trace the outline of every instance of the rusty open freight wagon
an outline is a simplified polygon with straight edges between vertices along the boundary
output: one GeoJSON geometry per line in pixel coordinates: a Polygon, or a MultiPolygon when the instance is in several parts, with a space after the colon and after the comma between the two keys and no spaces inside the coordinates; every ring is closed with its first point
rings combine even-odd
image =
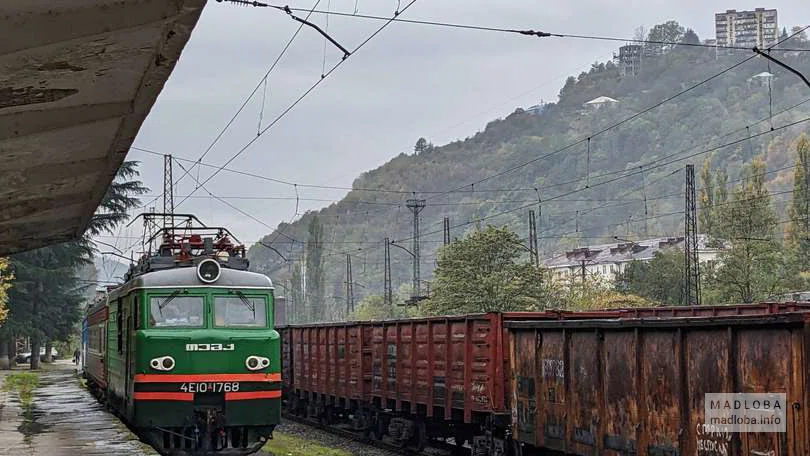
{"type": "MultiPolygon", "coordinates": [[[[486,427],[506,429],[509,423],[509,395],[506,390],[509,364],[503,338],[504,320],[569,319],[569,312],[550,311],[529,313],[495,313],[435,318],[288,326],[280,329],[282,337],[282,369],[286,407],[289,412],[329,422],[349,422],[355,429],[367,431],[371,437],[392,439],[401,444],[419,448],[430,438],[453,437],[458,444],[476,441],[486,427]]],[[[592,318],[612,318],[619,314],[612,311],[587,313],[592,318]]]]}
{"type": "Polygon", "coordinates": [[[569,454],[588,455],[635,455],[668,456],[684,455],[717,456],[750,455],[799,456],[809,455],[808,420],[810,366],[807,357],[810,346],[810,313],[764,313],[760,314],[711,317],[683,317],[627,319],[506,322],[512,376],[509,389],[514,394],[512,431],[514,440],[520,443],[517,453],[531,449],[554,450],[569,454]],[[731,434],[713,431],[707,424],[704,415],[704,394],[724,392],[785,393],[787,398],[787,433],[731,434]]]}

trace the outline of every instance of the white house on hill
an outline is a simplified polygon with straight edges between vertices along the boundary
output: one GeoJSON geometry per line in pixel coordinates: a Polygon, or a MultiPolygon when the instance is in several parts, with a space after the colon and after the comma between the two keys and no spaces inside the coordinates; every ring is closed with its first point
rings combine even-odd
{"type": "MultiPolygon", "coordinates": [[[[614,281],[616,274],[623,272],[630,262],[635,261],[647,262],[652,260],[656,252],[672,249],[684,250],[684,237],[657,238],[633,242],[622,241],[614,243],[589,246],[575,249],[559,254],[544,260],[544,266],[551,271],[555,279],[564,280],[581,277],[583,270],[588,277],[599,277],[608,282],[614,281]]],[[[698,235],[698,262],[703,263],[716,261],[721,249],[708,247],[708,235],[698,235]]]]}
{"type": "Polygon", "coordinates": [[[585,103],[585,106],[590,108],[597,109],[606,106],[612,105],[618,103],[618,100],[605,96],[600,96],[596,98],[589,101],[585,103]]]}

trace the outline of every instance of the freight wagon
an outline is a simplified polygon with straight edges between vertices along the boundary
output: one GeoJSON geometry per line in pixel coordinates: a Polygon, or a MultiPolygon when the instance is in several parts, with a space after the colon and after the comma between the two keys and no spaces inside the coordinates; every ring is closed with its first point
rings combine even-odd
{"type": "Polygon", "coordinates": [[[516,455],[530,454],[530,449],[539,448],[580,455],[764,455],[797,456],[810,454],[808,439],[808,383],[810,371],[806,358],[810,345],[810,313],[780,313],[742,316],[511,322],[506,322],[512,371],[509,390],[513,394],[511,431],[516,455]],[[787,400],[787,433],[726,433],[706,422],[704,415],[704,394],[724,392],[785,393],[787,400]]]}
{"type": "MultiPolygon", "coordinates": [[[[452,317],[287,326],[282,329],[282,372],[287,412],[320,420],[325,424],[347,424],[371,438],[382,439],[419,450],[430,440],[452,438],[457,446],[470,445],[475,456],[522,455],[545,449],[584,455],[625,455],[642,454],[669,456],[684,454],[723,454],[710,452],[684,453],[691,446],[665,445],[638,436],[650,423],[640,421],[620,404],[612,404],[614,414],[623,412],[626,429],[634,429],[633,434],[593,427],[574,426],[572,410],[596,402],[605,406],[613,396],[604,395],[594,398],[585,391],[564,389],[581,376],[570,363],[580,354],[593,357],[599,369],[615,358],[612,350],[628,346],[628,341],[620,338],[596,347],[567,339],[567,357],[541,358],[542,346],[530,352],[531,334],[556,328],[568,334],[578,325],[599,337],[612,337],[610,324],[640,325],[629,332],[644,332],[645,328],[669,328],[677,332],[692,334],[691,324],[704,329],[710,320],[730,334],[757,320],[760,331],[778,333],[803,327],[803,311],[810,311],[810,303],[765,303],[748,305],[608,310],[589,312],[562,311],[482,314],[452,317]],[[560,440],[544,439],[547,429],[537,430],[546,407],[560,407],[554,400],[565,399],[564,423],[549,428],[560,440]],[[561,375],[555,396],[542,396],[539,382],[543,377],[544,358],[546,371],[561,375]]],[[[639,357],[649,363],[676,366],[670,352],[681,347],[658,344],[639,346],[639,357]]],[[[634,372],[613,369],[602,374],[603,383],[625,383],[634,372]]],[[[732,373],[738,379],[752,369],[748,364],[762,360],[736,352],[735,362],[749,370],[732,373]]],[[[779,346],[778,356],[803,356],[803,348],[779,346]]],[[[788,378],[786,364],[765,364],[776,369],[775,377],[788,378]]],[[[712,345],[706,345],[705,359],[720,363],[722,354],[712,355],[712,345]]],[[[670,405],[672,391],[663,389],[659,400],[670,405]]],[[[656,381],[671,381],[659,377],[689,372],[660,371],[656,381]]],[[[594,415],[595,423],[606,423],[604,416],[594,415]]],[[[704,364],[701,369],[711,369],[713,364],[704,364]]],[[[788,451],[786,455],[806,454],[788,451]]]]}

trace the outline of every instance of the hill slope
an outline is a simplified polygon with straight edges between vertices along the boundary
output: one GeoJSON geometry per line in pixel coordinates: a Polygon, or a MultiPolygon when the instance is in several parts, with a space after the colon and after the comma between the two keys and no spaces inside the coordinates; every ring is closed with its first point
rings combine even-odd
{"type": "MultiPolygon", "coordinates": [[[[537,224],[543,256],[578,244],[587,245],[612,240],[614,236],[634,238],[681,233],[685,163],[694,163],[698,171],[704,159],[711,157],[714,166],[727,169],[732,184],[746,161],[756,154],[765,154],[770,171],[787,167],[794,163],[790,143],[803,131],[810,131],[810,121],[785,129],[779,127],[810,117],[810,102],[783,112],[810,97],[810,90],[797,77],[757,57],[619,126],[614,125],[740,62],[750,55],[717,56],[713,49],[677,47],[665,56],[645,60],[638,78],[622,77],[614,64],[595,63],[589,72],[570,78],[560,92],[560,100],[536,116],[519,109],[506,118],[493,121],[472,137],[410,155],[399,155],[381,167],[360,175],[343,201],[307,215],[290,225],[284,224],[263,239],[289,258],[301,258],[310,220],[317,215],[324,226],[324,247],[326,302],[339,315],[344,307],[347,253],[351,253],[356,298],[383,291],[383,238],[390,238],[411,249],[412,216],[404,203],[409,197],[428,200],[421,214],[422,279],[430,279],[437,247],[443,242],[442,219],[449,216],[453,238],[480,224],[508,225],[526,238],[528,209],[543,212],[537,224]],[[619,102],[600,109],[584,108],[583,103],[600,96],[612,97],[619,102]],[[750,77],[768,69],[774,76],[771,88],[750,77]]],[[[249,252],[253,268],[269,275],[284,286],[295,263],[285,261],[266,247],[254,245],[249,252]]],[[[411,258],[405,251],[391,248],[394,287],[410,283],[411,258]]],[[[810,52],[796,52],[779,56],[805,74],[810,73],[810,52]]],[[[785,169],[767,175],[772,188],[779,190],[790,188],[793,170],[785,169]]],[[[784,205],[789,194],[774,196],[775,205],[784,205]]]]}

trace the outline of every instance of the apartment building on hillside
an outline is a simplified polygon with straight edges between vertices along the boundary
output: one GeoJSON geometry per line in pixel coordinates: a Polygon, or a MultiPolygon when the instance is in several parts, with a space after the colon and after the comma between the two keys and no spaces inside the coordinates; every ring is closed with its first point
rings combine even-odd
{"type": "Polygon", "coordinates": [[[776,44],[778,40],[779,34],[776,9],[757,8],[752,11],[739,11],[732,9],[722,13],[715,13],[716,46],[735,46],[749,48],[756,46],[762,48],[776,44]]]}

